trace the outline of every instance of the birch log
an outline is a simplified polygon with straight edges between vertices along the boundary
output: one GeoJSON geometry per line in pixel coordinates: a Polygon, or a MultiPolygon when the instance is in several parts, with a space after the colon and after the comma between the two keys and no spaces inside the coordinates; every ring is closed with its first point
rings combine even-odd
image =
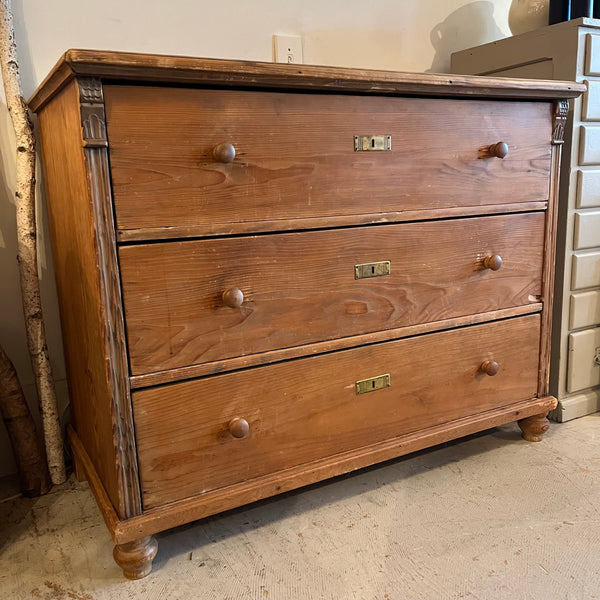
{"type": "Polygon", "coordinates": [[[44,437],[49,470],[53,484],[62,483],[66,480],[62,437],[58,416],[54,381],[48,355],[40,295],[37,258],[37,243],[35,209],[35,140],[27,106],[22,94],[14,33],[11,0],[0,0],[0,63],[7,105],[15,131],[17,151],[16,168],[16,209],[18,260],[28,347],[37,387],[42,414],[44,437]]]}
{"type": "Polygon", "coordinates": [[[31,497],[46,494],[50,488],[50,478],[43,448],[39,442],[37,431],[14,367],[4,350],[0,346],[0,414],[5,424],[13,450],[18,469],[21,490],[25,496],[31,497]]]}

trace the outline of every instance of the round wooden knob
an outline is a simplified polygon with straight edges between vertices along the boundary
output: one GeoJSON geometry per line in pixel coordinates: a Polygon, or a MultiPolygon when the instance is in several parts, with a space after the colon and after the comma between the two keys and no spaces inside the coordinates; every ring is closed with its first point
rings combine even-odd
{"type": "Polygon", "coordinates": [[[230,433],[233,437],[238,439],[243,438],[249,435],[250,430],[248,422],[243,418],[239,417],[235,417],[230,420],[228,424],[228,428],[230,433]]]}
{"type": "Polygon", "coordinates": [[[481,364],[480,369],[481,371],[489,376],[495,376],[499,370],[499,366],[497,362],[490,360],[486,360],[481,364]]]}
{"type": "Polygon", "coordinates": [[[508,145],[504,142],[499,142],[490,146],[489,145],[489,150],[492,156],[502,159],[508,154],[509,149],[508,145]]]}
{"type": "Polygon", "coordinates": [[[500,255],[495,254],[485,258],[483,262],[483,266],[487,269],[489,269],[493,271],[497,271],[501,268],[503,263],[502,259],[500,255]]]}
{"type": "Polygon", "coordinates": [[[236,155],[236,151],[234,147],[231,143],[222,143],[213,148],[213,156],[216,161],[223,163],[230,163],[234,160],[236,155]]]}
{"type": "Polygon", "coordinates": [[[230,288],[225,291],[222,296],[224,304],[232,308],[238,308],[242,306],[244,299],[244,294],[240,289],[236,288],[230,288]]]}

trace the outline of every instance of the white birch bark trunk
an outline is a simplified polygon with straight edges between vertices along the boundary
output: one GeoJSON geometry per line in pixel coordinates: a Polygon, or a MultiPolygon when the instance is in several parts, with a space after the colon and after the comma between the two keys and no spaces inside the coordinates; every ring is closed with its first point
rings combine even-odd
{"type": "Polygon", "coordinates": [[[27,106],[22,94],[14,34],[11,0],[0,0],[0,64],[8,109],[15,129],[17,150],[16,165],[16,214],[20,281],[28,347],[37,387],[42,414],[44,436],[49,470],[53,484],[60,484],[66,480],[62,437],[58,415],[54,381],[48,355],[40,295],[38,274],[35,205],[35,140],[27,106]]]}

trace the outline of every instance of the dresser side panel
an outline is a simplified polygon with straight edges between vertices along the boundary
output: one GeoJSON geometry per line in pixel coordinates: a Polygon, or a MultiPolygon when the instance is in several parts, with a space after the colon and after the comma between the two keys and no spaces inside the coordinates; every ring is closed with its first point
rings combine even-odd
{"type": "Polygon", "coordinates": [[[119,473],[117,447],[114,442],[117,429],[115,422],[110,377],[111,354],[104,324],[105,312],[101,296],[100,273],[102,257],[98,255],[94,214],[88,183],[83,145],[78,86],[73,81],[59,93],[39,114],[46,189],[56,275],[74,426],[115,509],[121,517],[125,516],[125,500],[119,473]]]}

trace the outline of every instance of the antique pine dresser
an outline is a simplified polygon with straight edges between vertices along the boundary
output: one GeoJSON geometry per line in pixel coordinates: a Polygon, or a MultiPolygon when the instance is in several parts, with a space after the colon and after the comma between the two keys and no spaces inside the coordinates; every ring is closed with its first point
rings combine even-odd
{"type": "Polygon", "coordinates": [[[557,403],[547,392],[558,168],[568,100],[583,91],[581,84],[374,71],[75,50],[66,53],[29,102],[38,115],[73,415],[69,434],[77,476],[87,479],[115,543],[114,557],[128,578],[149,574],[157,546],[152,534],[215,513],[516,419],[528,440],[538,441],[547,427],[546,415],[557,403]]]}

